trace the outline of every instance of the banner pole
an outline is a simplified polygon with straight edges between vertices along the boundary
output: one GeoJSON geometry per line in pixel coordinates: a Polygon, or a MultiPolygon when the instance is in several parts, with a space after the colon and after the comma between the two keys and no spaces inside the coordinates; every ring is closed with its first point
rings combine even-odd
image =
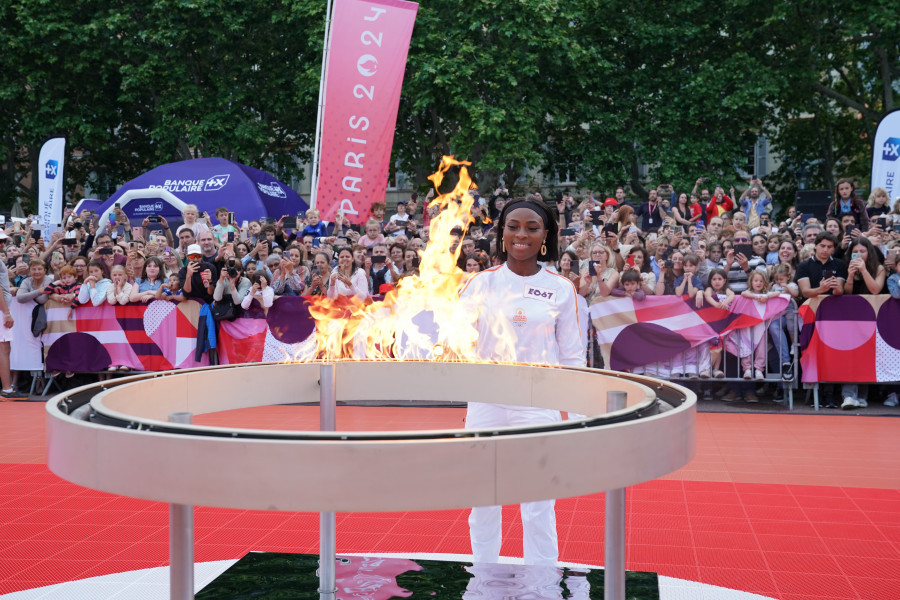
{"type": "Polygon", "coordinates": [[[311,209],[315,209],[317,204],[317,192],[322,123],[324,114],[324,103],[327,74],[327,63],[331,40],[332,19],[331,15],[333,0],[326,0],[326,12],[325,31],[323,45],[323,56],[320,77],[320,85],[318,101],[318,108],[315,135],[314,150],[312,166],[310,200],[309,205],[311,209]]]}

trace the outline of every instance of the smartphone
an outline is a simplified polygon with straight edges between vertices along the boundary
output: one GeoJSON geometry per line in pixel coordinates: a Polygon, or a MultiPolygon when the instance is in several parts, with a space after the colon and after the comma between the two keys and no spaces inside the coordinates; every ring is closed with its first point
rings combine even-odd
{"type": "Polygon", "coordinates": [[[846,231],[844,232],[852,238],[856,236],[858,231],[858,228],[854,226],[849,227],[846,231]]]}
{"type": "Polygon", "coordinates": [[[483,238],[476,241],[476,247],[477,249],[490,254],[490,241],[483,238]]]}
{"type": "Polygon", "coordinates": [[[900,233],[900,224],[894,224],[893,229],[894,232],[899,233],[900,233]]]}
{"type": "Polygon", "coordinates": [[[284,228],[289,229],[297,229],[297,217],[284,217],[282,222],[284,228]]]}
{"type": "Polygon", "coordinates": [[[114,206],[115,209],[121,209],[121,204],[119,203],[115,203],[114,206]]]}
{"type": "Polygon", "coordinates": [[[734,251],[735,255],[742,254],[749,259],[753,254],[752,244],[736,244],[734,247],[734,251]]]}
{"type": "Polygon", "coordinates": [[[97,250],[97,254],[102,255],[110,255],[114,252],[113,248],[109,247],[102,247],[97,250]]]}
{"type": "Polygon", "coordinates": [[[132,250],[136,250],[137,248],[137,244],[134,242],[130,242],[129,245],[129,249],[132,250]]]}
{"type": "Polygon", "coordinates": [[[878,217],[873,220],[875,224],[879,226],[883,229],[887,229],[887,219],[883,217],[878,217]]]}
{"type": "Polygon", "coordinates": [[[564,237],[567,236],[574,236],[575,234],[575,230],[570,228],[566,228],[559,231],[559,235],[564,237]]]}
{"type": "Polygon", "coordinates": [[[228,243],[233,243],[235,240],[235,232],[228,232],[227,235],[226,239],[228,243]]]}
{"type": "Polygon", "coordinates": [[[384,264],[386,260],[386,256],[372,256],[372,263],[373,265],[384,264]]]}
{"type": "Polygon", "coordinates": [[[699,238],[695,237],[692,237],[690,241],[690,247],[692,252],[696,253],[698,249],[699,238]]]}
{"type": "Polygon", "coordinates": [[[800,216],[800,222],[805,225],[809,220],[809,219],[814,217],[814,215],[810,214],[801,213],[800,216]]]}
{"type": "Polygon", "coordinates": [[[161,217],[156,215],[152,215],[148,217],[148,222],[151,223],[161,223],[161,217]]]}
{"type": "Polygon", "coordinates": [[[592,276],[596,276],[597,274],[596,268],[597,262],[598,261],[590,261],[589,264],[589,275],[592,276]]]}
{"type": "Polygon", "coordinates": [[[630,267],[634,267],[635,265],[635,255],[633,254],[629,254],[626,258],[626,264],[630,267]]]}
{"type": "Polygon", "coordinates": [[[617,223],[610,223],[606,225],[603,227],[604,232],[611,232],[616,235],[618,235],[619,229],[619,224],[617,223]]]}
{"type": "Polygon", "coordinates": [[[313,247],[319,247],[320,245],[320,238],[314,238],[312,244],[313,247]]]}
{"type": "Polygon", "coordinates": [[[229,212],[228,215],[228,224],[234,224],[235,222],[235,216],[234,212],[229,212]]]}
{"type": "Polygon", "coordinates": [[[31,233],[31,237],[36,241],[38,241],[41,237],[41,230],[37,229],[33,229],[31,233]]]}
{"type": "Polygon", "coordinates": [[[591,210],[590,213],[592,221],[595,225],[600,223],[604,213],[600,210],[591,210]]]}
{"type": "Polygon", "coordinates": [[[64,238],[60,241],[63,246],[74,246],[77,244],[77,240],[74,238],[64,238]]]}
{"type": "Polygon", "coordinates": [[[109,221],[110,225],[115,225],[116,223],[116,216],[114,213],[110,213],[109,216],[109,221]]]}
{"type": "Polygon", "coordinates": [[[6,219],[5,215],[0,215],[0,224],[4,224],[6,223],[6,219]]]}
{"type": "Polygon", "coordinates": [[[835,276],[835,272],[833,270],[829,269],[824,269],[823,272],[822,278],[824,279],[828,279],[835,276]]]}
{"type": "Polygon", "coordinates": [[[855,252],[851,254],[851,260],[855,260],[861,257],[860,253],[856,252],[855,252]]]}

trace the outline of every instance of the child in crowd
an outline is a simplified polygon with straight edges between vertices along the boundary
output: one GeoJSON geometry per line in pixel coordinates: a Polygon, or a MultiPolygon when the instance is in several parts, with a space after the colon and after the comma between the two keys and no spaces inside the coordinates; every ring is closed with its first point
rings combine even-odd
{"type": "MultiPolygon", "coordinates": [[[[728,287],[727,272],[722,268],[714,268],[710,271],[709,280],[709,286],[704,292],[704,298],[708,304],[720,309],[727,310],[730,305],[733,301],[735,296],[734,292],[728,287]]],[[[725,373],[721,370],[723,345],[721,341],[717,339],[710,347],[710,351],[711,367],[713,371],[713,376],[717,378],[723,378],[725,373]]]]}
{"type": "MultiPolygon", "coordinates": [[[[778,351],[782,366],[782,378],[786,381],[793,379],[793,365],[790,354],[790,346],[793,342],[793,338],[789,341],[783,329],[788,325],[788,332],[796,332],[796,312],[790,311],[784,315],[771,321],[768,330],[774,345],[778,351]]],[[[796,300],[799,296],[799,286],[792,281],[794,276],[793,269],[789,263],[778,263],[773,270],[773,276],[774,282],[771,287],[772,291],[781,294],[787,294],[796,300]]]]}
{"type": "MultiPolygon", "coordinates": [[[[764,331],[765,324],[761,324],[750,327],[739,329],[728,340],[735,343],[735,348],[740,357],[744,379],[752,379],[763,380],[766,360],[766,337],[764,331]]],[[[747,288],[740,294],[744,297],[762,303],[779,296],[779,292],[769,290],[769,280],[766,272],[759,270],[752,270],[748,277],[747,288]]]]}
{"type": "Polygon", "coordinates": [[[228,233],[238,233],[237,229],[230,221],[230,211],[225,207],[220,207],[216,209],[215,214],[218,221],[218,224],[213,227],[212,231],[216,240],[219,245],[227,243],[228,233]]]}
{"type": "Polygon", "coordinates": [[[766,265],[779,265],[779,250],[782,240],[781,236],[773,233],[768,239],[767,244],[766,265]]]}
{"type": "MultiPolygon", "coordinates": [[[[673,282],[674,294],[683,297],[687,300],[694,300],[698,308],[702,307],[703,299],[702,279],[696,274],[700,265],[700,256],[689,252],[682,259],[683,274],[675,276],[673,282]]],[[[711,364],[709,349],[706,344],[702,344],[698,347],[690,349],[680,354],[673,359],[673,375],[678,376],[683,374],[692,379],[709,377],[711,364]]]]}
{"type": "Polygon", "coordinates": [[[114,265],[111,270],[111,284],[107,289],[107,300],[110,305],[114,305],[119,304],[124,305],[129,303],[132,285],[128,280],[127,271],[123,265],[114,265]]]}
{"type": "Polygon", "coordinates": [[[674,281],[675,295],[686,296],[700,300],[703,290],[702,281],[696,274],[699,267],[700,260],[698,255],[691,253],[687,253],[683,258],[683,274],[675,277],[674,281]]]}
{"type": "Polygon", "coordinates": [[[250,279],[252,284],[250,290],[241,302],[241,306],[245,310],[249,309],[254,298],[259,301],[262,307],[266,310],[272,306],[274,301],[274,289],[268,285],[268,281],[263,273],[254,273],[250,279]]]}
{"type": "Polygon", "coordinates": [[[60,280],[47,285],[42,292],[49,296],[50,300],[74,306],[80,290],[81,285],[77,281],[77,271],[72,265],[66,265],[59,269],[60,280]]]}
{"type": "Polygon", "coordinates": [[[644,291],[640,289],[641,281],[640,275],[637,271],[629,270],[622,273],[619,281],[621,285],[613,289],[609,294],[613,296],[626,296],[631,298],[636,301],[641,301],[645,299],[646,295],[644,291]]]}
{"type": "Polygon", "coordinates": [[[79,290],[79,294],[76,300],[77,304],[83,305],[90,303],[95,306],[99,306],[105,302],[107,298],[107,291],[111,284],[111,280],[106,277],[106,266],[102,263],[96,260],[91,260],[87,268],[88,275],[85,279],[79,290]]]}
{"type": "Polygon", "coordinates": [[[387,224],[385,220],[386,205],[385,202],[374,202],[370,208],[370,220],[375,220],[378,224],[381,231],[387,224]]]}
{"type": "Polygon", "coordinates": [[[379,244],[384,244],[385,240],[383,235],[381,232],[381,224],[377,220],[373,218],[366,223],[365,230],[366,234],[359,239],[359,245],[367,249],[379,244]]]}
{"type": "Polygon", "coordinates": [[[311,235],[315,238],[326,237],[327,229],[326,223],[320,220],[320,214],[318,210],[314,209],[311,209],[306,212],[306,218],[307,224],[303,229],[300,236],[302,240],[303,235],[311,235]]]}
{"type": "Polygon", "coordinates": [[[156,293],[156,298],[169,300],[177,302],[181,302],[185,299],[182,291],[180,279],[177,273],[173,273],[168,277],[167,284],[157,288],[156,293]]]}

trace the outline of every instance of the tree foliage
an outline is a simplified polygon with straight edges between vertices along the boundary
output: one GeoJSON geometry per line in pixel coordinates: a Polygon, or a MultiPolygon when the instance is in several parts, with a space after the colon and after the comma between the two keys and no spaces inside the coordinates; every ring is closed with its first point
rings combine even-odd
{"type": "MultiPolygon", "coordinates": [[[[420,184],[445,153],[474,161],[476,177],[483,188],[502,178],[508,186],[523,182],[529,169],[574,174],[581,185],[604,190],[626,182],[639,195],[660,181],[687,190],[700,174],[726,185],[737,182],[757,137],[766,132],[784,162],[776,180],[791,187],[801,166],[811,171],[810,186],[827,186],[842,174],[867,178],[869,146],[878,117],[895,107],[900,75],[900,26],[895,5],[887,0],[853,4],[847,0],[718,0],[659,0],[649,5],[618,0],[470,0],[434,0],[420,5],[409,55],[394,147],[396,163],[420,184]]],[[[251,3],[234,0],[85,0],[76,3],[6,0],[0,3],[0,41],[4,50],[0,97],[4,158],[0,173],[0,202],[36,196],[37,153],[44,139],[62,134],[68,139],[67,177],[70,195],[83,182],[104,193],[159,163],[215,154],[290,176],[299,176],[298,162],[308,161],[314,135],[325,6],[324,0],[251,3]]]]}
{"type": "Polygon", "coordinates": [[[836,178],[850,176],[862,183],[867,181],[870,174],[872,143],[879,118],[896,107],[900,85],[900,21],[896,3],[879,0],[858,4],[847,0],[793,0],[776,4],[765,29],[771,50],[772,68],[792,83],[779,98],[777,118],[770,121],[768,127],[776,149],[783,157],[783,167],[776,175],[784,185],[795,185],[797,172],[809,171],[809,187],[833,189],[836,178]]]}

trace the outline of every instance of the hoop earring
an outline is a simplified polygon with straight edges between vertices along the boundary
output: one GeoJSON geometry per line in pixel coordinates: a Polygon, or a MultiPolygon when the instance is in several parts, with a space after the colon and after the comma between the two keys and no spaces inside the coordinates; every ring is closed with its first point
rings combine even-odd
{"type": "Polygon", "coordinates": [[[506,250],[505,243],[505,239],[503,239],[502,242],[502,250],[505,254],[506,250]]]}
{"type": "Polygon", "coordinates": [[[546,257],[547,253],[546,240],[545,240],[541,248],[541,255],[546,257]]]}

